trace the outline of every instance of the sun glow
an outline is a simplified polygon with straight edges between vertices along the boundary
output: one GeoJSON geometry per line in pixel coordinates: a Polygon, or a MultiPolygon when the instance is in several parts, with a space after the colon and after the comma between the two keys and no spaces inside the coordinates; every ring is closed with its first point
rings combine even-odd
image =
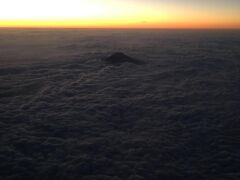
{"type": "Polygon", "coordinates": [[[190,8],[173,4],[163,3],[159,3],[155,4],[147,3],[143,0],[139,2],[135,1],[98,0],[25,0],[0,0],[0,27],[111,27],[144,28],[213,28],[217,27],[228,28],[240,27],[240,15],[236,13],[226,16],[222,14],[222,12],[215,13],[190,8]]]}

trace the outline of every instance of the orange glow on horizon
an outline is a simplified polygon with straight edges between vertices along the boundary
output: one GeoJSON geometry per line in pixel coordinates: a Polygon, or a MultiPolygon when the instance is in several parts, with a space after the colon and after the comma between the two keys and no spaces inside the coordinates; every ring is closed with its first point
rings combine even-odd
{"type": "Polygon", "coordinates": [[[40,0],[1,0],[3,1],[0,5],[0,27],[8,27],[51,28],[176,28],[189,28],[200,29],[204,28],[235,29],[240,29],[240,13],[236,10],[228,10],[221,8],[212,11],[205,9],[199,9],[188,6],[170,3],[150,4],[144,1],[138,2],[128,2],[124,0],[120,2],[113,0],[40,0]]]}
{"type": "Polygon", "coordinates": [[[240,25],[233,22],[225,23],[227,24],[217,23],[218,22],[213,23],[207,22],[209,23],[201,22],[168,22],[144,23],[140,23],[134,22],[130,23],[108,22],[102,23],[104,22],[88,22],[80,23],[77,21],[10,21],[6,22],[0,22],[0,28],[121,28],[126,29],[124,28],[149,29],[182,29],[240,29],[240,25]]]}

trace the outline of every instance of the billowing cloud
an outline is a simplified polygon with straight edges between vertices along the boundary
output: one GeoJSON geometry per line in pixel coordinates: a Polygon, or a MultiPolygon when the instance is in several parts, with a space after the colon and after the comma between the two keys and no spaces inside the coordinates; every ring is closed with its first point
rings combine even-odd
{"type": "Polygon", "coordinates": [[[0,179],[20,179],[53,180],[57,179],[72,180],[78,179],[89,180],[97,179],[101,180],[188,179],[238,179],[239,161],[239,68],[239,47],[238,32],[234,31],[188,31],[142,31],[120,30],[116,31],[102,30],[23,30],[1,30],[0,81],[0,179]],[[129,56],[144,60],[146,64],[140,66],[126,62],[117,67],[100,60],[115,51],[123,51],[129,56]]]}

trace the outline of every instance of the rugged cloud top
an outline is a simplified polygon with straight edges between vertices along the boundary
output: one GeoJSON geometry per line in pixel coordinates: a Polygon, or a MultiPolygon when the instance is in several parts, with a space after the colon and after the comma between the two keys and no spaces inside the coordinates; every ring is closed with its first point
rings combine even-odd
{"type": "MultiPolygon", "coordinates": [[[[33,32],[28,43],[37,45],[43,39],[51,39],[49,48],[56,51],[53,47],[59,50],[58,54],[65,53],[70,59],[48,53],[49,61],[40,62],[33,58],[31,63],[24,59],[18,60],[19,56],[6,67],[7,62],[3,60],[0,73],[0,179],[9,179],[50,180],[57,179],[72,180],[79,179],[94,180],[123,180],[194,179],[239,179],[239,140],[240,136],[239,129],[239,76],[239,37],[231,33],[229,36],[213,33],[199,32],[191,35],[178,32],[173,32],[166,36],[166,32],[150,33],[139,31],[125,35],[120,31],[107,32],[63,31],[54,32],[50,31],[33,32]],[[147,61],[147,65],[139,66],[129,63],[124,63],[120,66],[109,66],[98,60],[108,51],[100,45],[104,42],[108,45],[107,49],[112,52],[122,48],[128,49],[130,53],[147,61]],[[88,43],[78,37],[88,37],[88,43]],[[82,46],[86,48],[81,55],[82,46]],[[113,46],[118,42],[118,47],[113,46]],[[58,58],[62,57],[59,63],[58,58]]],[[[23,36],[29,37],[30,32],[16,33],[11,32],[3,37],[9,41],[1,41],[5,53],[4,57],[11,59],[7,54],[7,45],[2,42],[10,43],[23,36]]],[[[24,53],[35,46],[26,45],[26,49],[18,54],[24,53]]],[[[40,48],[34,52],[46,51],[40,48]]]]}

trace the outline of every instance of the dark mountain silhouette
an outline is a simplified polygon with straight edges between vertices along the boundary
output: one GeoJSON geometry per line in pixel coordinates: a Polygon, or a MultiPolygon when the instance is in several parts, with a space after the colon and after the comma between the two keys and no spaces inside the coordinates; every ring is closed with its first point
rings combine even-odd
{"type": "Polygon", "coordinates": [[[119,65],[123,63],[131,63],[140,65],[145,63],[144,62],[133,58],[128,56],[121,52],[117,52],[108,57],[104,59],[107,63],[110,63],[115,65],[119,65]]]}

